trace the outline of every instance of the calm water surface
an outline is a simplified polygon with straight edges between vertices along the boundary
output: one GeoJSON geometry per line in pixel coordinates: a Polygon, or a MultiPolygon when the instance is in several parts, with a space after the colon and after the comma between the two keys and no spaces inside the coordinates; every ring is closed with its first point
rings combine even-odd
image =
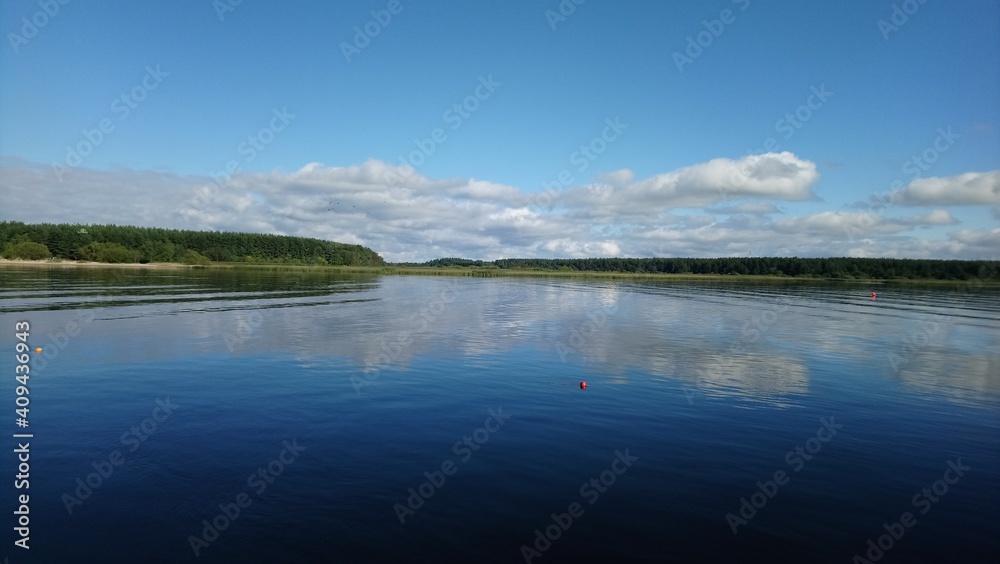
{"type": "Polygon", "coordinates": [[[14,374],[15,322],[30,322],[30,345],[45,348],[30,363],[30,552],[14,547],[16,454],[13,377],[0,391],[9,412],[4,435],[4,543],[9,562],[851,562],[857,556],[873,562],[997,562],[1000,542],[1000,294],[971,285],[956,288],[876,287],[854,284],[774,284],[344,276],[288,272],[240,273],[206,270],[17,269],[0,269],[0,330],[5,374],[14,374]]]}

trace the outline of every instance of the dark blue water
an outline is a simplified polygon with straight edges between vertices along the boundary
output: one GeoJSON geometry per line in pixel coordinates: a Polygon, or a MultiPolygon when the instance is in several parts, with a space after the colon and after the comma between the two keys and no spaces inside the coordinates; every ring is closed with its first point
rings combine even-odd
{"type": "Polygon", "coordinates": [[[997,562],[1000,546],[1000,296],[973,283],[955,289],[880,286],[874,302],[866,285],[690,283],[310,275],[290,272],[242,274],[217,271],[0,269],[0,339],[4,374],[14,374],[15,322],[31,325],[31,367],[29,428],[15,427],[13,377],[0,391],[8,412],[4,444],[4,553],[12,562],[708,562],[853,562],[997,562]],[[30,431],[30,491],[13,489],[17,465],[13,433],[30,431]],[[15,547],[15,494],[30,493],[30,551],[15,547]]]}

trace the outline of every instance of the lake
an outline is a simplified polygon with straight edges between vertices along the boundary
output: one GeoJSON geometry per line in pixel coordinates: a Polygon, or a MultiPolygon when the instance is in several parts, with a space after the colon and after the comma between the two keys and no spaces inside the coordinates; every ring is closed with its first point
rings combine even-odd
{"type": "Polygon", "coordinates": [[[8,408],[4,449],[5,557],[20,562],[997,562],[1000,546],[1000,292],[973,283],[934,287],[855,283],[773,283],[369,276],[293,271],[4,267],[0,271],[0,322],[7,382],[0,395],[8,408]],[[30,370],[28,427],[16,427],[16,323],[29,322],[30,370]],[[30,488],[15,490],[18,451],[30,451],[30,488]],[[20,518],[28,523],[29,551],[14,546],[20,518]],[[30,494],[27,516],[16,514],[22,494],[30,494]]]}

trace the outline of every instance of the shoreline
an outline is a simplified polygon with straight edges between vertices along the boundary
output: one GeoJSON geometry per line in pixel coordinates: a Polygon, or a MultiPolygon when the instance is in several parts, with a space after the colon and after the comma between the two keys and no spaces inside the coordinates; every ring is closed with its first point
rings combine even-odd
{"type": "Polygon", "coordinates": [[[106,263],[91,261],[80,261],[43,259],[39,260],[15,259],[8,259],[0,258],[0,266],[31,266],[38,267],[42,266],[47,267],[81,267],[88,268],[92,267],[127,268],[161,269],[168,268],[190,268],[194,265],[188,265],[177,263],[106,263]]]}
{"type": "MultiPolygon", "coordinates": [[[[759,275],[646,273],[606,271],[574,271],[510,269],[468,267],[374,266],[336,266],[237,263],[215,263],[207,265],[191,265],[176,263],[105,263],[89,261],[4,259],[0,258],[0,267],[14,266],[68,268],[116,268],[154,270],[191,269],[264,270],[273,271],[290,270],[329,273],[387,275],[458,276],[483,278],[516,277],[537,277],[591,279],[630,279],[696,281],[745,282],[842,283],[887,284],[923,284],[949,286],[968,284],[971,280],[915,279],[849,279],[759,275]]],[[[978,280],[981,286],[1000,287],[1000,280],[978,280]]]]}

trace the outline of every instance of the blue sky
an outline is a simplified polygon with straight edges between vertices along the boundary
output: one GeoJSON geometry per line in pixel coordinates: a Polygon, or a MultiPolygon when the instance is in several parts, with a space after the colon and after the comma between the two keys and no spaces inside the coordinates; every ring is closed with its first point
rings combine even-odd
{"type": "Polygon", "coordinates": [[[169,227],[253,231],[301,235],[369,245],[390,260],[420,260],[453,255],[489,259],[516,256],[735,256],[751,254],[991,258],[1000,247],[1000,9],[995,1],[807,2],[744,0],[670,2],[528,1],[497,3],[374,1],[336,3],[248,1],[71,2],[6,1],[0,9],[0,78],[0,220],[111,222],[169,227]],[[889,205],[870,206],[876,193],[889,205]]]}

